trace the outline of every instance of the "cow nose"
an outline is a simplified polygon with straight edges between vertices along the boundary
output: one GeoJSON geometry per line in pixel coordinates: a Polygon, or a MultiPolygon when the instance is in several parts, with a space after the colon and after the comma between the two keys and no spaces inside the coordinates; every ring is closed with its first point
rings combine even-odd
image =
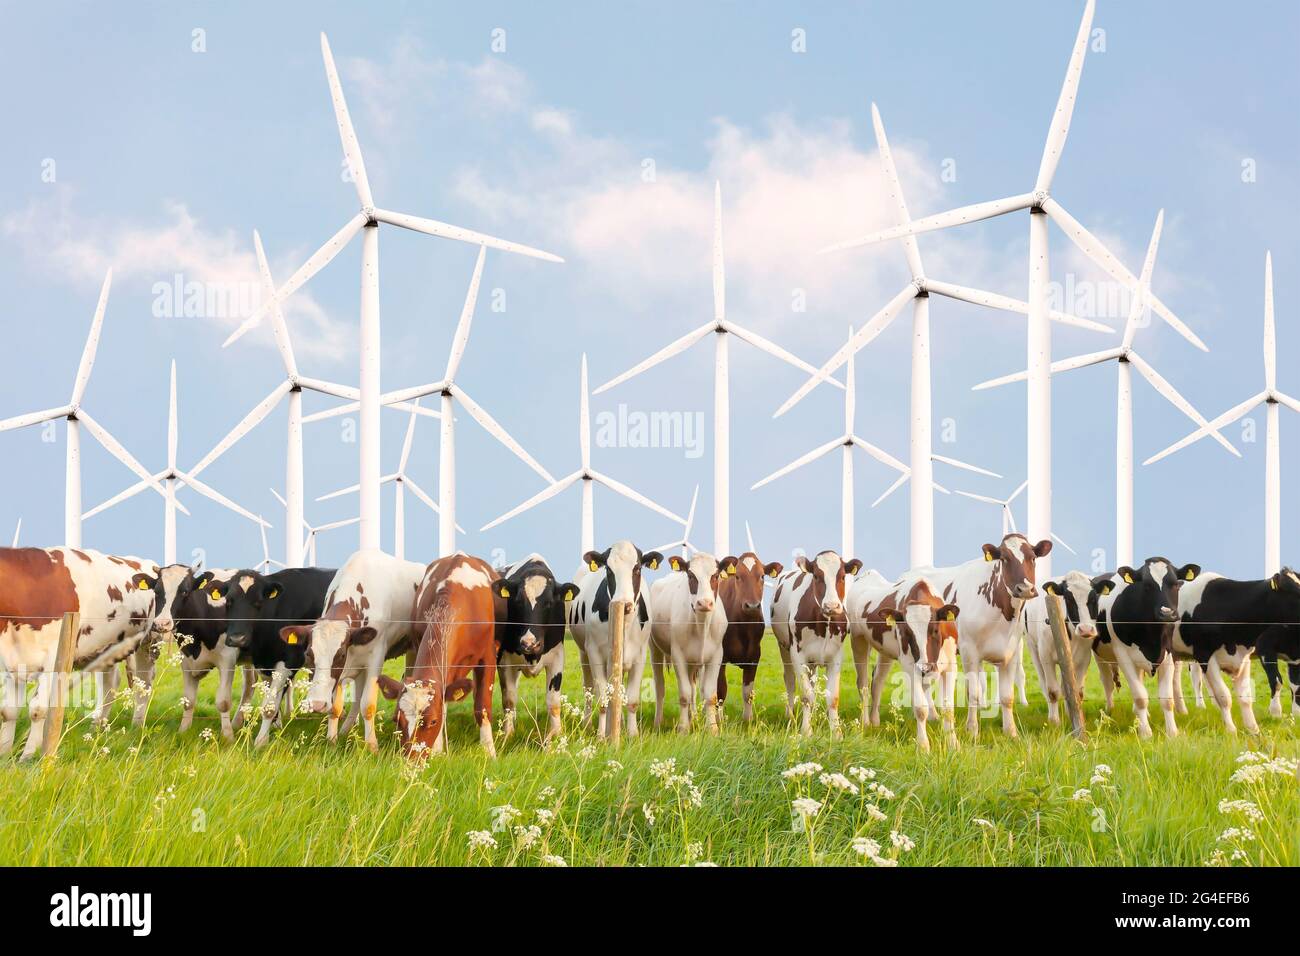
{"type": "Polygon", "coordinates": [[[754,601],[750,602],[745,602],[743,606],[744,610],[752,612],[760,610],[762,605],[760,601],[754,601]]]}
{"type": "Polygon", "coordinates": [[[926,662],[922,662],[918,666],[919,673],[923,676],[929,675],[934,669],[934,665],[926,662]]]}
{"type": "Polygon", "coordinates": [[[524,654],[534,654],[541,650],[542,645],[540,641],[531,635],[523,638],[520,642],[520,647],[524,654]]]}
{"type": "Polygon", "coordinates": [[[824,611],[829,614],[835,614],[840,612],[842,608],[840,601],[828,601],[823,604],[824,611]]]}
{"type": "Polygon", "coordinates": [[[1034,597],[1039,593],[1034,583],[1022,582],[1015,586],[1014,593],[1017,598],[1025,599],[1029,599],[1034,597]]]}
{"type": "Polygon", "coordinates": [[[1167,621],[1174,621],[1177,616],[1174,610],[1167,606],[1162,606],[1159,613],[1162,620],[1167,621]]]}
{"type": "Polygon", "coordinates": [[[1088,624],[1081,624],[1077,627],[1076,632],[1079,636],[1087,638],[1095,637],[1097,633],[1095,626],[1088,624]]]}
{"type": "Polygon", "coordinates": [[[714,603],[712,599],[699,599],[694,602],[696,610],[702,612],[707,612],[713,610],[714,603]]]}

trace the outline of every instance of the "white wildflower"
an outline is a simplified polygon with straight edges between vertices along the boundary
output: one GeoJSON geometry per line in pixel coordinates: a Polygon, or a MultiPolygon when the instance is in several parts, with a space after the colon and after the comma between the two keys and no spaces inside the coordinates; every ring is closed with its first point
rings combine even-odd
{"type": "Polygon", "coordinates": [[[903,852],[909,852],[915,848],[915,843],[910,837],[899,831],[890,831],[890,840],[894,846],[903,852]]]}
{"type": "Polygon", "coordinates": [[[822,765],[814,762],[801,763],[782,772],[781,775],[784,779],[810,778],[820,773],[823,769],[822,765]]]}
{"type": "Polygon", "coordinates": [[[828,789],[845,791],[854,795],[857,795],[859,791],[857,786],[853,783],[844,775],[840,773],[822,773],[819,778],[820,783],[828,789]]]}
{"type": "Polygon", "coordinates": [[[822,802],[808,797],[801,797],[792,801],[792,810],[802,819],[807,819],[815,816],[823,806],[822,802]]]}
{"type": "Polygon", "coordinates": [[[567,863],[563,857],[553,854],[548,854],[541,857],[541,861],[544,866],[557,867],[567,867],[567,863]]]}
{"type": "Polygon", "coordinates": [[[496,840],[489,831],[481,830],[469,831],[467,835],[468,846],[471,851],[478,850],[486,850],[495,849],[498,845],[496,840]]]}

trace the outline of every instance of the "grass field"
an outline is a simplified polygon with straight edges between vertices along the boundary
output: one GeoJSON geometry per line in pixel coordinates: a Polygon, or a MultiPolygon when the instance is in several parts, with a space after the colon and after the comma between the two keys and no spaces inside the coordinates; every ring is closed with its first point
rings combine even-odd
{"type": "MultiPolygon", "coordinates": [[[[1136,739],[1128,694],[1121,690],[1112,718],[1101,716],[1095,670],[1088,691],[1089,744],[1080,745],[1045,723],[1045,705],[1030,676],[1030,707],[1017,707],[1021,739],[1005,740],[996,717],[985,720],[975,743],[959,728],[961,749],[951,752],[936,733],[931,755],[916,752],[910,712],[890,709],[887,687],[881,727],[862,732],[857,726],[858,698],[847,666],[841,704],[845,739],[832,741],[821,713],[812,739],[797,737],[785,720],[779,658],[769,633],[760,670],[755,726],[741,723],[737,671],[720,737],[652,731],[653,695],[643,698],[643,734],[614,752],[568,717],[565,737],[543,753],[538,725],[544,714],[541,679],[521,681],[520,727],[492,762],[480,751],[467,700],[451,706],[450,753],[414,768],[398,755],[389,704],[381,710],[382,755],[371,756],[356,736],[336,747],[324,742],[322,718],[298,715],[259,753],[246,726],[233,746],[219,739],[211,678],[204,682],[194,728],[180,737],[179,674],[165,652],[146,730],[132,728],[127,703],[118,703],[109,729],[95,732],[82,711],[69,711],[64,747],[54,763],[0,761],[0,864],[535,865],[682,865],[1200,865],[1217,858],[1235,865],[1300,865],[1300,788],[1293,773],[1300,737],[1292,717],[1268,718],[1264,685],[1256,665],[1261,737],[1229,739],[1213,706],[1180,717],[1181,738],[1136,739]],[[803,798],[821,803],[815,814],[804,818],[792,806],[803,798]],[[807,762],[824,768],[784,778],[781,772],[807,762]]],[[[564,690],[574,702],[582,698],[576,651],[570,642],[564,690]]]]}

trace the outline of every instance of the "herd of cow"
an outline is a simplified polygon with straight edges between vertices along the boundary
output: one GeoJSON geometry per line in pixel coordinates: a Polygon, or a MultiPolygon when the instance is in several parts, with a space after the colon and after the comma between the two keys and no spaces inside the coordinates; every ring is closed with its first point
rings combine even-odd
{"type": "MultiPolygon", "coordinates": [[[[895,661],[904,673],[921,749],[929,749],[927,722],[940,717],[948,743],[957,744],[954,714],[958,660],[967,681],[967,730],[977,735],[984,664],[994,664],[1004,732],[1015,737],[1015,691],[1025,703],[1022,646],[1027,644],[1048,703],[1048,719],[1059,722],[1060,666],[1072,666],[1079,688],[1095,656],[1108,709],[1122,673],[1132,695],[1140,735],[1151,736],[1145,677],[1155,673],[1167,734],[1177,734],[1175,709],[1185,714],[1180,666],[1190,661],[1198,704],[1204,678],[1230,732],[1235,732],[1225,674],[1233,680],[1244,728],[1255,733],[1251,657],[1260,656],[1270,682],[1272,714],[1281,716],[1283,682],[1277,664],[1288,663],[1293,717],[1300,706],[1300,577],[1288,567],[1263,580],[1239,581],[1157,557],[1092,578],[1076,571],[1038,585],[1035,564],[1052,546],[1011,533],[972,560],[953,567],[915,569],[892,581],[832,551],[796,558],[790,570],[755,555],[668,557],[623,541],[586,556],[573,581],[559,582],[541,556],[532,555],[503,570],[461,552],[424,565],[374,551],[358,551],[339,569],[297,568],[266,574],[253,570],[204,570],[63,547],[0,549],[0,755],[10,751],[29,682],[36,681],[24,758],[36,754],[42,737],[62,614],[79,612],[73,668],[105,675],[94,718],[107,716],[121,662],[134,689],[136,723],[145,719],[158,653],[168,639],[179,647],[183,680],[182,732],[191,726],[201,678],[215,670],[222,735],[232,739],[258,682],[268,685],[256,742],[260,747],[292,707],[292,681],[301,670],[309,674],[306,709],[326,715],[330,741],[362,720],[366,745],[378,750],[375,719],[379,693],[396,702],[395,719],[405,753],[414,757],[445,749],[445,705],[474,691],[473,713],[485,751],[495,754],[491,690],[500,670],[504,735],[513,732],[519,677],[546,675],[547,738],[560,731],[565,630],[578,646],[588,718],[603,736],[612,698],[613,606],[625,607],[622,678],[626,687],[639,688],[648,654],[656,687],[655,726],[662,724],[666,664],[677,675],[680,731],[690,731],[699,700],[706,729],[716,733],[727,693],[726,664],[741,669],[744,721],[754,718],[754,685],[765,629],[764,586],[771,585],[770,622],[783,663],[787,717],[811,735],[816,673],[824,670],[826,710],[832,733],[839,734],[840,667],[850,640],[865,727],[879,724],[882,688],[895,661]],[[1063,599],[1071,662],[1059,662],[1048,623],[1044,591],[1063,599]],[[406,664],[402,681],[383,674],[384,661],[402,656],[406,664]],[[234,675],[244,669],[241,704],[232,706],[234,675]],[[342,727],[345,682],[357,690],[342,727]],[[647,586],[642,574],[666,565],[666,573],[647,586]]],[[[625,700],[627,733],[637,734],[638,693],[625,700]]]]}

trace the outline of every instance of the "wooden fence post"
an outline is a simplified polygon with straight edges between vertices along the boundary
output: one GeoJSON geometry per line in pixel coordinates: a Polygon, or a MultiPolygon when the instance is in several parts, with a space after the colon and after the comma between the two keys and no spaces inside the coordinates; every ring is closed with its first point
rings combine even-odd
{"type": "Polygon", "coordinates": [[[1076,682],[1070,643],[1068,639],[1062,597],[1048,593],[1044,595],[1048,619],[1061,674],[1066,709],[1072,726],[1072,736],[1081,741],[1086,740],[1086,729],[1081,705],[1080,692],[1076,682]]]}
{"type": "Polygon", "coordinates": [[[63,615],[56,654],[55,665],[45,722],[42,749],[43,757],[54,758],[59,748],[63,730],[65,711],[69,694],[69,680],[80,623],[79,612],[68,612],[63,615]]]}
{"type": "Polygon", "coordinates": [[[623,680],[624,638],[627,606],[626,602],[618,601],[610,604],[612,645],[611,662],[611,691],[607,714],[608,718],[607,731],[610,744],[617,747],[621,744],[621,737],[624,693],[623,680]]]}

